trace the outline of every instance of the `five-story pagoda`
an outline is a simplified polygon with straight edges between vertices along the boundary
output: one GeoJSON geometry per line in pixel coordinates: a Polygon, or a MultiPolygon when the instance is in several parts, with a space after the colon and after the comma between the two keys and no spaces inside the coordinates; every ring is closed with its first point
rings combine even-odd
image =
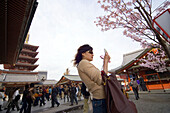
{"type": "Polygon", "coordinates": [[[38,48],[38,46],[36,46],[28,44],[24,43],[26,44],[24,44],[18,59],[16,64],[12,65],[4,65],[5,70],[6,69],[15,70],[28,71],[32,71],[34,70],[39,66],[35,64],[37,62],[38,58],[34,58],[37,56],[38,52],[36,52],[38,48]]]}
{"type": "Polygon", "coordinates": [[[5,85],[3,86],[10,87],[21,87],[25,85],[26,84],[34,83],[38,83],[40,82],[40,78],[38,74],[38,72],[34,72],[34,70],[40,65],[34,63],[36,63],[38,59],[37,57],[36,59],[37,53],[38,55],[37,49],[40,47],[38,46],[28,44],[27,39],[28,41],[29,36],[28,34],[26,41],[23,46],[18,57],[16,64],[4,64],[4,70],[1,70],[1,72],[0,81],[5,85]]]}

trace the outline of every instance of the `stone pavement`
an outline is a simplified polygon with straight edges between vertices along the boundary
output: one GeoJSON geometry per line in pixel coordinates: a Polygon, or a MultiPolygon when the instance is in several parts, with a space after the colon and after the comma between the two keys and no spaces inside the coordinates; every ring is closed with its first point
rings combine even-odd
{"type": "MultiPolygon", "coordinates": [[[[58,108],[56,104],[55,104],[54,108],[50,108],[51,106],[51,99],[50,101],[46,101],[46,104],[41,106],[37,105],[39,106],[32,106],[32,110],[31,110],[32,112],[30,113],[48,113],[46,112],[51,113],[63,113],[64,111],[68,111],[80,108],[84,107],[83,106],[83,102],[84,102],[83,100],[79,101],[78,100],[78,105],[75,104],[75,102],[73,106],[69,106],[70,104],[70,102],[64,102],[64,100],[58,99],[58,100],[60,104],[60,105],[58,108]]],[[[11,113],[19,113],[16,109],[15,107],[15,111],[11,111],[11,113]]],[[[0,113],[6,113],[6,110],[2,110],[4,111],[0,111],[0,113]]]]}
{"type": "Polygon", "coordinates": [[[149,93],[147,94],[139,94],[139,98],[140,96],[139,100],[136,100],[134,95],[129,95],[130,100],[131,100],[135,103],[138,113],[170,113],[170,93],[163,93],[159,94],[155,93],[149,93]]]}
{"type": "MultiPolygon", "coordinates": [[[[166,90],[165,92],[162,90],[151,90],[150,92],[146,91],[139,91],[140,100],[135,100],[135,97],[133,91],[128,92],[129,96],[129,99],[133,101],[136,105],[138,112],[139,113],[170,113],[170,90],[166,90]]],[[[32,113],[69,113],[82,113],[83,101],[84,100],[78,101],[79,103],[78,105],[74,104],[73,106],[69,106],[70,104],[70,102],[68,102],[64,103],[63,100],[58,99],[61,105],[58,107],[57,108],[56,104],[54,108],[50,108],[51,106],[51,101],[46,101],[46,105],[44,106],[38,106],[32,107],[32,113]]],[[[7,111],[5,110],[4,110],[0,112],[0,113],[4,113],[7,111]]],[[[11,113],[19,113],[16,111],[11,111],[11,113]]]]}
{"type": "MultiPolygon", "coordinates": [[[[139,94],[170,94],[170,89],[167,89],[163,90],[150,90],[150,92],[148,91],[139,91],[139,94]]],[[[130,92],[126,92],[131,95],[132,94],[134,94],[133,91],[128,91],[130,92]]]]}
{"type": "MultiPolygon", "coordinates": [[[[138,95],[140,96],[139,100],[136,100],[134,95],[129,95],[129,99],[135,103],[138,113],[170,113],[170,94],[164,93],[159,94],[155,93],[142,93],[138,95]]],[[[68,113],[83,113],[83,110],[82,109],[79,109],[71,111],[68,113]]]]}
{"type": "Polygon", "coordinates": [[[75,104],[75,102],[73,106],[70,106],[70,102],[66,102],[65,104],[62,100],[59,100],[60,104],[59,108],[58,106],[57,108],[56,104],[54,108],[50,108],[51,106],[51,102],[47,102],[47,105],[40,107],[38,106],[34,108],[33,106],[32,113],[62,113],[73,110],[80,108],[84,107],[83,106],[84,101],[83,100],[79,101],[78,100],[78,105],[75,104]]]}

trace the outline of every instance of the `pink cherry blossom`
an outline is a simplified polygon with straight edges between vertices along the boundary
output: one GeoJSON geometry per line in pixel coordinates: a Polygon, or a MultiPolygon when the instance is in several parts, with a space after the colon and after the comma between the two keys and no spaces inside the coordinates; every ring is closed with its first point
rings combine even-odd
{"type": "Polygon", "coordinates": [[[169,58],[170,58],[170,50],[165,49],[166,47],[165,45],[160,43],[158,39],[161,36],[155,36],[155,31],[153,30],[152,23],[152,19],[159,14],[169,7],[170,3],[169,1],[165,1],[162,5],[155,9],[152,9],[152,1],[150,0],[99,0],[98,2],[101,6],[102,9],[107,12],[107,14],[103,16],[98,17],[96,21],[95,22],[96,26],[101,27],[102,32],[103,31],[107,31],[111,29],[120,28],[124,29],[123,31],[123,35],[132,39],[137,42],[139,42],[142,47],[145,48],[150,48],[156,45],[162,45],[158,48],[165,48],[158,51],[160,51],[158,55],[154,55],[152,52],[147,55],[148,59],[142,59],[143,62],[140,64],[142,65],[149,68],[154,69],[158,71],[164,70],[165,71],[167,69],[164,69],[166,64],[163,59],[164,58],[165,58],[165,51],[169,58]],[[154,13],[150,13],[150,12],[154,11],[154,13]]]}

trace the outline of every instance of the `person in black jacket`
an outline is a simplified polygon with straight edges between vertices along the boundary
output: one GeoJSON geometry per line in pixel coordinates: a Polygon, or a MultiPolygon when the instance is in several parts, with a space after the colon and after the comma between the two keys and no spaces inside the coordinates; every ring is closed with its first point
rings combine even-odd
{"type": "Polygon", "coordinates": [[[70,93],[71,102],[70,106],[72,106],[75,99],[76,104],[78,104],[77,98],[76,95],[76,88],[73,83],[71,84],[70,93]]]}
{"type": "Polygon", "coordinates": [[[26,113],[27,108],[27,104],[26,97],[29,92],[28,88],[29,90],[29,85],[25,85],[25,89],[23,93],[22,102],[22,106],[19,113],[23,113],[22,112],[24,109],[24,113],[26,113]]]}
{"type": "Polygon", "coordinates": [[[57,98],[58,92],[59,92],[58,87],[52,86],[52,91],[51,100],[51,104],[52,104],[51,108],[54,107],[55,103],[57,104],[57,107],[61,104],[59,103],[57,98]]]}
{"type": "Polygon", "coordinates": [[[139,80],[140,84],[140,88],[141,87],[143,91],[147,91],[147,89],[146,85],[142,76],[140,76],[139,80]]]}
{"type": "Polygon", "coordinates": [[[67,97],[67,102],[69,102],[69,89],[68,85],[65,85],[64,88],[64,103],[66,100],[67,97]]]}
{"type": "Polygon", "coordinates": [[[28,90],[28,94],[26,96],[27,106],[28,104],[27,108],[26,113],[31,113],[32,104],[35,99],[34,94],[35,93],[34,88],[34,83],[31,83],[29,89],[28,90]]]}
{"type": "Polygon", "coordinates": [[[84,100],[83,113],[88,113],[89,108],[88,104],[88,100],[90,96],[90,94],[87,90],[86,92],[86,87],[84,83],[82,81],[81,92],[83,94],[84,100]]]}
{"type": "Polygon", "coordinates": [[[44,86],[43,88],[41,87],[39,88],[40,94],[39,93],[40,99],[40,105],[41,107],[43,103],[44,106],[46,104],[45,101],[44,96],[45,98],[44,86]]]}

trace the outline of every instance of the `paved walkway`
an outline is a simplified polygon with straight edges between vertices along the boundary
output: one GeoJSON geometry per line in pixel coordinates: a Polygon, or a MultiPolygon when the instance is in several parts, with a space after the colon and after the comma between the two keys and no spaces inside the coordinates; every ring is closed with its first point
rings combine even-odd
{"type": "MultiPolygon", "coordinates": [[[[58,108],[56,104],[54,108],[50,108],[51,106],[51,101],[46,101],[46,105],[39,107],[41,106],[36,106],[34,107],[33,105],[32,109],[32,113],[66,113],[66,111],[72,111],[70,110],[74,111],[74,109],[77,109],[83,107],[83,100],[79,101],[78,100],[79,104],[78,105],[74,104],[73,106],[69,106],[70,104],[70,102],[68,102],[64,103],[62,98],[62,100],[59,99],[60,105],[58,108]]],[[[170,90],[165,90],[165,93],[164,90],[151,90],[150,92],[146,91],[139,91],[139,94],[144,94],[143,96],[146,94],[156,94],[156,95],[163,94],[168,94],[167,98],[168,96],[169,98],[170,90]]],[[[136,103],[139,102],[141,101],[137,101],[134,99],[132,98],[134,98],[133,91],[132,91],[128,92],[128,93],[130,97],[135,103],[135,104],[139,105],[137,104],[141,105],[141,104],[142,103],[136,103]]],[[[149,97],[146,95],[145,99],[144,97],[143,99],[142,98],[142,96],[140,100],[146,100],[146,98],[148,99],[147,100],[151,99],[149,98],[146,97],[149,97]]],[[[4,110],[0,112],[1,113],[6,113],[6,110],[4,110]]],[[[16,111],[11,111],[11,113],[19,113],[16,111]]],[[[157,99],[156,98],[152,99],[152,100],[156,101],[157,99]]],[[[137,106],[138,109],[142,107],[139,107],[137,106]]],[[[142,106],[146,105],[144,104],[142,105],[142,106]]],[[[82,110],[78,110],[81,111],[82,113],[82,110]]],[[[140,112],[143,113],[145,112],[140,112]]],[[[77,113],[79,113],[78,111],[77,113]]]]}
{"type": "MultiPolygon", "coordinates": [[[[148,91],[139,91],[139,94],[170,94],[170,89],[165,89],[167,90],[150,90],[150,92],[148,91]]],[[[128,91],[130,92],[126,92],[129,94],[134,94],[133,91],[128,91]]]]}
{"type": "MultiPolygon", "coordinates": [[[[61,113],[59,112],[63,113],[63,111],[68,111],[74,109],[76,109],[83,106],[83,102],[85,102],[83,100],[79,101],[78,100],[78,105],[75,104],[75,102],[73,106],[69,106],[70,104],[70,102],[64,102],[63,98],[62,100],[58,99],[58,100],[60,104],[60,105],[58,108],[56,104],[55,104],[54,108],[50,108],[51,106],[51,99],[50,101],[46,101],[46,104],[41,106],[37,105],[39,106],[32,106],[32,111],[31,109],[32,112],[30,113],[47,113],[48,110],[48,113],[61,113]]],[[[11,113],[18,113],[18,112],[15,107],[15,111],[11,111],[11,113]]],[[[2,110],[4,111],[0,111],[0,113],[6,113],[6,110],[2,110]]],[[[21,108],[21,105],[20,106],[21,108]]]]}
{"type": "Polygon", "coordinates": [[[51,102],[49,102],[48,100],[47,105],[41,107],[37,106],[38,107],[33,107],[32,112],[33,113],[48,113],[46,112],[51,113],[64,113],[64,111],[69,111],[75,109],[76,109],[83,106],[84,101],[83,100],[79,101],[78,100],[78,105],[75,104],[75,102],[73,106],[70,106],[70,102],[66,102],[65,104],[62,100],[58,101],[60,102],[60,106],[58,107],[57,108],[56,104],[54,108],[50,108],[51,106],[51,102]]]}

